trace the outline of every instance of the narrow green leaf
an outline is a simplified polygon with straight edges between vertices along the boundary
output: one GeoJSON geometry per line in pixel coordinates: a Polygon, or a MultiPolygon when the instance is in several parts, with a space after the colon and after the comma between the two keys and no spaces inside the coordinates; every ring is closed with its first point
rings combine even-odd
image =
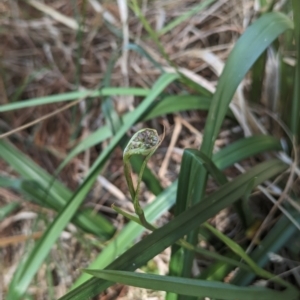
{"type": "Polygon", "coordinates": [[[242,248],[242,247],[222,233],[214,228],[214,227],[207,223],[203,225],[208,229],[223,242],[235,253],[241,257],[252,269],[256,274],[264,278],[273,280],[287,287],[292,286],[286,282],[279,277],[274,276],[273,274],[266,271],[261,268],[254,262],[242,248]]]}
{"type": "Polygon", "coordinates": [[[135,14],[139,19],[144,28],[148,33],[153,41],[156,45],[158,47],[159,51],[164,58],[169,64],[177,69],[177,66],[173,64],[165,50],[163,46],[159,40],[157,33],[153,30],[151,26],[145,17],[139,6],[139,5],[138,1],[134,0],[131,0],[130,4],[130,8],[132,9],[135,14]]]}
{"type": "MultiPolygon", "coordinates": [[[[192,110],[208,110],[210,106],[212,98],[198,95],[174,95],[172,96],[168,96],[154,103],[151,109],[145,116],[142,120],[150,120],[159,116],[176,112],[192,110]]],[[[228,116],[233,117],[232,111],[228,111],[228,116]]]]}
{"type": "Polygon", "coordinates": [[[190,10],[180,15],[180,16],[173,20],[164,27],[158,32],[158,35],[163,35],[174,28],[180,24],[198,13],[214,2],[216,1],[214,0],[206,0],[196,5],[190,10]]]}
{"type": "MultiPolygon", "coordinates": [[[[101,107],[106,120],[106,124],[110,127],[114,135],[118,130],[122,124],[121,118],[119,116],[114,107],[113,101],[112,101],[111,97],[107,96],[102,102],[101,107]]],[[[118,52],[114,51],[114,52],[110,58],[104,77],[103,84],[105,88],[111,87],[110,86],[110,84],[112,72],[116,61],[118,57],[117,56],[118,52]]]]}
{"type": "Polygon", "coordinates": [[[10,202],[12,203],[9,203],[1,207],[0,208],[0,222],[4,219],[19,207],[19,203],[15,202],[10,202]]]}
{"type": "Polygon", "coordinates": [[[61,171],[72,159],[73,158],[82,152],[94,146],[111,137],[112,133],[109,127],[110,126],[102,126],[88,136],[84,139],[76,146],[72,149],[72,150],[61,163],[57,169],[54,176],[56,177],[61,171]]]}
{"type": "Polygon", "coordinates": [[[293,28],[293,24],[289,18],[283,14],[275,12],[265,14],[261,17],[250,26],[238,40],[229,56],[224,69],[218,83],[217,89],[213,97],[205,127],[205,133],[201,149],[205,152],[203,153],[210,155],[212,152],[214,142],[217,137],[218,133],[231,100],[239,84],[254,63],[267,47],[282,33],[286,30],[293,28]]]}
{"type": "MultiPolygon", "coordinates": [[[[195,149],[188,149],[184,150],[192,157],[193,164],[203,165],[207,171],[216,181],[219,185],[222,185],[228,182],[228,181],[225,175],[219,170],[215,164],[210,158],[200,151],[195,149]]],[[[183,164],[182,168],[185,169],[185,165],[183,164]]],[[[185,171],[184,169],[184,173],[186,173],[185,171]]],[[[181,183],[185,183],[184,181],[181,183]]]]}
{"type": "MultiPolygon", "coordinates": [[[[269,253],[276,253],[289,242],[292,238],[298,238],[299,232],[297,228],[290,221],[287,217],[283,215],[278,221],[270,230],[264,239],[260,243],[259,247],[258,247],[252,252],[250,256],[252,260],[256,262],[260,267],[264,267],[269,261],[269,253]]],[[[246,272],[241,270],[237,273],[232,282],[239,285],[247,285],[255,278],[254,274],[246,272]]],[[[300,218],[299,214],[293,214],[293,217],[300,223],[300,218]]]]}
{"type": "MultiPolygon", "coordinates": [[[[205,154],[198,150],[192,149],[186,149],[183,156],[179,178],[178,189],[176,204],[175,215],[179,214],[195,203],[195,199],[199,199],[201,196],[201,192],[198,188],[197,182],[199,177],[199,173],[203,167],[216,180],[218,184],[222,185],[228,182],[226,177],[205,154]]],[[[194,257],[194,253],[185,249],[182,252],[181,262],[178,263],[183,266],[179,276],[184,277],[191,277],[191,269],[190,265],[192,264],[194,257]]],[[[244,220],[247,213],[241,210],[241,205],[237,205],[242,201],[240,200],[234,204],[237,211],[241,219],[244,220]]],[[[190,244],[197,238],[198,234],[196,229],[193,234],[187,240],[190,244]]],[[[175,257],[177,264],[179,260],[179,255],[174,254],[179,249],[174,245],[172,249],[173,256],[175,257]]],[[[168,295],[168,299],[177,299],[176,295],[168,295]]],[[[171,260],[170,267],[174,269],[174,262],[171,260]]],[[[171,276],[176,274],[170,272],[171,276]]],[[[179,296],[180,300],[183,296],[179,296]]]]}
{"type": "MultiPolygon", "coordinates": [[[[226,277],[234,268],[233,266],[223,262],[224,261],[216,261],[203,271],[197,278],[200,279],[204,279],[210,281],[223,281],[226,277]]],[[[223,255],[229,258],[237,260],[239,259],[239,257],[231,251],[226,251],[223,255]]]]}
{"type": "Polygon", "coordinates": [[[282,147],[280,142],[277,138],[267,135],[257,135],[241,139],[227,146],[218,152],[213,155],[213,160],[218,168],[223,169],[228,167],[234,163],[263,152],[270,151],[281,151],[282,147]],[[236,155],[240,156],[237,160],[236,155]],[[223,158],[226,157],[226,159],[223,158]]]}
{"type": "Polygon", "coordinates": [[[149,289],[166,291],[190,296],[215,298],[233,300],[231,299],[250,300],[256,299],[267,300],[280,299],[284,300],[288,299],[295,299],[297,296],[296,291],[288,290],[281,292],[259,287],[251,287],[247,288],[243,287],[238,287],[231,284],[201,280],[156,275],[123,271],[99,270],[83,269],[83,271],[102,279],[128,285],[149,289]]]}
{"type": "Polygon", "coordinates": [[[297,137],[298,141],[300,140],[300,129],[299,131],[300,123],[300,88],[299,84],[300,80],[300,61],[299,63],[300,57],[300,26],[297,15],[299,15],[300,11],[300,2],[297,0],[292,0],[293,8],[295,32],[296,52],[296,65],[294,83],[293,99],[292,103],[291,116],[291,130],[295,137],[297,137]]]}
{"type": "Polygon", "coordinates": [[[130,50],[132,50],[149,60],[157,69],[161,71],[162,74],[165,73],[165,72],[160,64],[155,60],[154,59],[148,52],[139,45],[135,44],[133,44],[129,43],[126,48],[130,50]]]}
{"type": "Polygon", "coordinates": [[[14,93],[10,98],[10,103],[13,103],[19,100],[20,97],[29,84],[33,81],[38,77],[48,72],[48,70],[43,68],[39,70],[32,72],[30,75],[26,76],[24,80],[14,93]]]}
{"type": "Polygon", "coordinates": [[[266,61],[267,55],[267,51],[264,51],[254,64],[252,68],[252,70],[251,75],[252,81],[250,89],[249,97],[252,102],[257,104],[261,103],[263,87],[264,78],[266,61]]]}
{"type": "MultiPolygon", "coordinates": [[[[267,51],[264,51],[257,60],[254,64],[251,71],[252,82],[250,88],[249,96],[250,100],[254,103],[260,103],[262,98],[263,84],[264,82],[265,68],[267,56],[267,51]]],[[[262,0],[264,1],[260,1],[260,13],[263,14],[267,13],[272,11],[275,3],[275,0],[269,1],[262,0]]]]}
{"type": "Polygon", "coordinates": [[[210,97],[212,96],[212,92],[211,92],[201,85],[197,83],[188,77],[181,73],[181,77],[180,82],[184,84],[186,87],[203,96],[210,97]]]}
{"type": "MultiPolygon", "coordinates": [[[[183,172],[183,175],[179,177],[182,181],[179,180],[179,186],[178,190],[183,189],[185,190],[185,187],[188,186],[188,190],[180,193],[188,193],[185,195],[189,195],[190,193],[189,191],[193,191],[194,196],[190,197],[200,197],[200,192],[197,188],[197,183],[198,173],[202,166],[203,166],[212,178],[220,185],[222,185],[228,182],[227,178],[205,154],[198,150],[194,149],[185,149],[186,154],[183,158],[180,172],[183,172]],[[192,167],[186,166],[187,161],[191,160],[191,163],[192,167]],[[190,174],[188,179],[187,174],[190,174]],[[194,170],[195,167],[198,170],[194,170]]],[[[249,212],[249,209],[246,204],[244,208],[242,201],[240,200],[233,205],[243,223],[247,223],[249,212]]]]}
{"type": "Polygon", "coordinates": [[[90,98],[102,96],[124,95],[147,96],[149,92],[149,90],[138,88],[108,87],[110,88],[104,88],[100,90],[93,90],[79,91],[61,94],[31,99],[21,101],[4,105],[0,105],[0,112],[2,112],[30,107],[33,107],[41,105],[56,103],[65,101],[69,101],[76,100],[81,98],[90,97],[90,98]]]}

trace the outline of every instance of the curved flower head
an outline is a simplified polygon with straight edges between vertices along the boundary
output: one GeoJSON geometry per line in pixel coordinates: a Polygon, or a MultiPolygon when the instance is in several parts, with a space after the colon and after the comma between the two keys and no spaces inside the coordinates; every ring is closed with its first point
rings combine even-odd
{"type": "Polygon", "coordinates": [[[155,151],[155,149],[159,146],[160,142],[161,142],[156,130],[155,129],[145,128],[147,129],[142,129],[135,133],[130,140],[127,145],[125,149],[124,148],[123,156],[130,157],[133,155],[141,155],[146,156],[155,151]]]}

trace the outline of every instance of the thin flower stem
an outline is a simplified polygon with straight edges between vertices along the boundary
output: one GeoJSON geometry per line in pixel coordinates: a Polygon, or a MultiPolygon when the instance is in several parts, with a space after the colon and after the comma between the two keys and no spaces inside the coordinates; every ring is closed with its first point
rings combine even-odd
{"type": "Polygon", "coordinates": [[[137,215],[142,215],[143,213],[143,211],[140,205],[139,200],[140,185],[142,180],[142,175],[143,177],[144,170],[147,164],[147,163],[152,155],[156,149],[153,151],[148,155],[146,157],[143,162],[138,178],[137,187],[135,193],[135,195],[133,199],[133,203],[135,208],[135,213],[136,211],[137,215]]]}
{"type": "Polygon", "coordinates": [[[131,168],[129,158],[130,160],[130,157],[125,155],[123,158],[124,170],[125,178],[127,183],[131,198],[134,199],[135,197],[135,190],[133,184],[131,173],[131,168]]]}
{"type": "Polygon", "coordinates": [[[112,204],[111,208],[128,219],[133,221],[137,223],[142,226],[143,226],[141,221],[140,221],[139,217],[136,216],[128,212],[127,212],[119,207],[118,207],[113,204],[112,204]]]}

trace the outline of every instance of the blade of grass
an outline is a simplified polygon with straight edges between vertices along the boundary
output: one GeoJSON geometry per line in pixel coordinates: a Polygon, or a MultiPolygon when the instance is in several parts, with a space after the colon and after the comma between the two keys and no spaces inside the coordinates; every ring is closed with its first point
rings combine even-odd
{"type": "Polygon", "coordinates": [[[111,137],[112,133],[108,125],[99,128],[94,132],[84,139],[77,145],[73,148],[73,149],[60,164],[55,172],[55,176],[59,176],[58,175],[61,171],[72,159],[73,158],[82,152],[98,144],[111,137]]]}
{"type": "Polygon", "coordinates": [[[271,136],[265,135],[256,135],[239,140],[227,146],[223,149],[213,155],[216,166],[221,169],[224,169],[228,167],[233,164],[233,163],[266,151],[281,151],[282,147],[280,141],[276,138],[271,136]],[[239,159],[237,161],[235,155],[239,155],[239,159]],[[226,159],[223,158],[226,156],[226,159]]]}
{"type": "Polygon", "coordinates": [[[20,97],[24,91],[31,82],[35,80],[36,77],[38,77],[49,70],[46,69],[42,69],[38,71],[35,71],[28,76],[25,77],[24,81],[18,89],[17,87],[17,89],[11,97],[10,102],[10,103],[18,101],[20,97]]]}
{"type": "Polygon", "coordinates": [[[161,65],[155,60],[153,58],[148,52],[139,45],[135,44],[133,44],[129,43],[126,48],[129,50],[132,50],[149,60],[154,66],[155,67],[159,70],[160,70],[162,74],[166,72],[164,70],[161,65]]]}
{"type": "Polygon", "coordinates": [[[180,82],[184,84],[185,86],[194,91],[194,93],[198,93],[203,96],[210,97],[212,96],[212,92],[211,92],[206,88],[198,83],[192,80],[183,74],[179,72],[181,76],[181,78],[180,82]]]}
{"type": "MultiPolygon", "coordinates": [[[[109,125],[110,129],[114,135],[122,125],[122,121],[118,114],[117,113],[114,108],[114,105],[112,100],[110,97],[106,97],[102,102],[101,108],[106,120],[106,124],[109,125]]],[[[110,84],[112,72],[116,61],[118,57],[118,51],[114,51],[114,52],[110,58],[107,69],[104,76],[103,82],[103,86],[106,88],[110,87],[110,84]]]]}
{"type": "Polygon", "coordinates": [[[280,299],[284,300],[288,297],[295,298],[295,292],[290,290],[280,292],[260,287],[251,287],[247,288],[243,287],[238,287],[231,284],[201,280],[182,278],[149,274],[139,273],[124,271],[100,270],[83,269],[83,271],[88,273],[98,278],[127,285],[149,289],[166,291],[176,293],[183,295],[199,297],[204,297],[233,300],[231,299],[249,300],[256,299],[267,300],[280,299]]]}
{"type": "MultiPolygon", "coordinates": [[[[256,262],[260,267],[264,267],[268,263],[269,259],[269,253],[276,253],[289,242],[290,239],[294,238],[298,238],[299,234],[298,230],[290,221],[287,217],[282,215],[274,227],[271,228],[271,229],[263,240],[250,256],[252,260],[256,262]]],[[[255,277],[252,273],[245,272],[241,270],[237,272],[237,273],[232,281],[232,283],[240,285],[246,285],[250,283],[255,277]]],[[[300,218],[299,214],[294,214],[295,219],[300,223],[300,218]]]]}
{"type": "Polygon", "coordinates": [[[263,83],[265,71],[266,60],[267,56],[267,51],[264,51],[254,64],[252,68],[251,76],[252,80],[250,94],[249,99],[254,103],[260,103],[262,95],[263,87],[263,83]]]}
{"type": "Polygon", "coordinates": [[[183,82],[186,86],[191,87],[196,91],[197,91],[205,96],[210,96],[211,94],[208,90],[198,84],[194,82],[178,71],[177,65],[172,62],[168,55],[165,51],[163,46],[162,45],[159,40],[158,34],[154,31],[141,10],[137,1],[135,0],[131,0],[130,5],[131,8],[139,19],[143,26],[157,46],[161,54],[164,58],[169,64],[171,66],[175,69],[177,74],[180,74],[181,78],[181,82],[183,82]]]}
{"type": "Polygon", "coordinates": [[[293,29],[293,24],[289,18],[283,14],[274,12],[265,14],[250,26],[239,39],[230,54],[218,83],[217,89],[213,97],[207,120],[205,127],[205,133],[201,149],[206,154],[212,155],[213,145],[217,136],[230,102],[239,84],[254,63],[263,52],[280,34],[289,29],[293,29]]]}
{"type": "MultiPolygon", "coordinates": [[[[260,103],[262,95],[264,78],[266,61],[267,57],[267,51],[264,51],[257,60],[254,64],[251,71],[251,75],[252,81],[250,89],[249,97],[253,103],[260,103]]],[[[271,12],[275,3],[273,0],[269,2],[264,1],[260,1],[260,13],[265,14],[263,13],[271,12]]]]}
{"type": "MultiPolygon", "coordinates": [[[[212,96],[212,93],[202,86],[201,86],[197,83],[194,82],[183,74],[179,74],[181,75],[181,77],[180,81],[186,85],[182,87],[184,88],[182,89],[186,90],[185,86],[192,88],[193,90],[203,96],[210,97],[212,96]]],[[[161,71],[161,73],[165,73],[165,71],[162,66],[162,65],[155,61],[151,55],[144,49],[139,45],[134,44],[130,44],[126,47],[136,52],[150,61],[157,69],[161,71]]],[[[187,96],[189,96],[188,93],[187,96]]],[[[180,73],[179,71],[178,74],[180,73]]]]}
{"type": "Polygon", "coordinates": [[[37,204],[43,207],[45,207],[56,210],[55,209],[56,207],[53,202],[45,201],[43,201],[44,199],[45,192],[39,184],[38,182],[34,181],[19,179],[3,177],[0,177],[0,186],[3,187],[13,189],[13,190],[18,192],[24,196],[29,197],[31,201],[32,200],[37,204]]]}
{"type": "MultiPolygon", "coordinates": [[[[192,110],[208,110],[210,106],[212,98],[198,95],[186,95],[180,95],[168,96],[159,101],[154,103],[153,107],[145,116],[142,120],[149,120],[162,115],[166,114],[170,114],[176,112],[192,110]]],[[[230,109],[227,113],[227,116],[232,118],[234,117],[230,109]]],[[[125,119],[127,116],[125,114],[125,119]]]]}
{"type": "MultiPolygon", "coordinates": [[[[294,82],[295,68],[285,62],[282,55],[281,54],[280,75],[281,82],[280,87],[280,117],[291,129],[291,110],[293,99],[293,95],[290,91],[294,90],[294,82]]],[[[289,45],[293,43],[293,39],[289,37],[291,34],[287,32],[286,32],[284,36],[285,44],[285,49],[288,49],[287,44],[289,44],[289,45]]],[[[291,145],[288,146],[291,147],[291,145]]]]}
{"type": "MultiPolygon", "coordinates": [[[[83,49],[83,30],[86,17],[86,2],[88,1],[83,1],[80,6],[79,10],[76,4],[72,1],[71,3],[72,5],[77,25],[78,25],[76,33],[75,52],[75,72],[74,76],[76,89],[78,89],[80,85],[80,79],[82,70],[81,65],[81,60],[83,49]]],[[[75,139],[76,135],[80,128],[80,123],[77,122],[76,117],[78,106],[77,108],[77,105],[71,108],[71,124],[72,128],[77,127],[77,130],[74,131],[71,137],[71,139],[75,139]]]]}
{"type": "Polygon", "coordinates": [[[4,112],[7,111],[20,109],[28,107],[33,107],[41,105],[56,103],[66,101],[71,101],[76,100],[81,98],[90,97],[90,98],[102,96],[124,95],[147,96],[150,90],[140,88],[110,87],[108,88],[104,88],[100,90],[93,90],[79,91],[61,94],[42,97],[38,98],[30,99],[4,105],[0,105],[0,112],[4,112]]]}
{"type": "Polygon", "coordinates": [[[145,30],[147,31],[151,38],[155,43],[159,50],[161,54],[168,63],[176,69],[177,69],[177,66],[173,64],[168,55],[165,51],[163,46],[159,40],[157,33],[154,31],[148,22],[144,15],[139,6],[139,3],[135,0],[131,0],[129,5],[135,14],[139,19],[145,30]]]}
{"type": "MultiPolygon", "coordinates": [[[[222,185],[228,182],[226,177],[214,164],[210,159],[199,150],[191,149],[186,149],[183,155],[179,177],[175,212],[175,216],[179,215],[193,204],[193,197],[198,194],[197,185],[199,171],[200,171],[203,166],[209,174],[216,180],[218,184],[222,185]]],[[[193,256],[188,249],[180,250],[178,246],[174,245],[172,248],[172,258],[169,265],[170,267],[169,274],[184,277],[190,277],[191,273],[190,262],[186,263],[188,258],[193,259],[193,256]],[[178,264],[182,266],[179,272],[178,264]],[[171,272],[175,269],[175,273],[171,272]]],[[[244,213],[237,204],[242,200],[238,200],[234,205],[242,220],[246,218],[244,213]]],[[[177,299],[177,295],[168,292],[167,297],[168,300],[177,299]]],[[[179,295],[179,299],[187,296],[179,295]]],[[[196,229],[195,232],[198,237],[198,232],[196,229]]],[[[227,157],[228,155],[230,152],[227,152],[227,157]]]]}
{"type": "Polygon", "coordinates": [[[190,10],[182,14],[178,17],[170,22],[164,27],[160,30],[158,32],[158,36],[163,35],[182,23],[183,22],[187,20],[201,11],[214,2],[216,1],[214,0],[206,0],[196,5],[190,10]]]}
{"type": "Polygon", "coordinates": [[[207,223],[204,223],[204,226],[208,229],[224,243],[235,253],[241,257],[252,269],[256,274],[262,277],[267,279],[271,279],[275,282],[279,283],[287,287],[291,286],[291,285],[283,280],[279,277],[274,276],[273,274],[259,267],[255,261],[250,258],[242,248],[242,247],[222,233],[214,228],[214,227],[207,223]]]}
{"type": "Polygon", "coordinates": [[[0,208],[0,222],[4,219],[14,211],[20,206],[19,203],[15,202],[10,202],[12,203],[9,203],[1,207],[0,208]]]}
{"type": "Polygon", "coordinates": [[[294,83],[294,87],[292,105],[291,114],[292,112],[291,121],[291,128],[292,132],[297,139],[300,140],[300,129],[299,131],[300,123],[300,88],[299,84],[300,78],[300,65],[299,61],[300,57],[300,25],[298,20],[296,16],[299,14],[300,10],[300,2],[296,0],[292,0],[294,19],[294,27],[296,46],[296,65],[294,83]]]}
{"type": "MultiPolygon", "coordinates": [[[[222,185],[228,182],[227,178],[207,156],[200,151],[195,149],[185,149],[186,154],[182,160],[182,171],[184,175],[179,177],[182,181],[179,180],[179,191],[184,186],[186,186],[186,182],[189,181],[189,189],[180,193],[189,193],[190,189],[196,194],[198,193],[197,188],[197,182],[198,178],[197,175],[199,171],[204,166],[209,175],[220,185],[222,185]],[[195,163],[198,167],[197,170],[193,172],[191,168],[186,168],[185,164],[189,160],[191,160],[191,164],[195,167],[195,163]],[[187,173],[190,173],[189,177],[194,179],[192,180],[186,180],[187,173]]],[[[241,200],[239,200],[233,205],[240,218],[243,224],[245,224],[245,229],[250,225],[250,220],[252,221],[251,213],[246,202],[241,200]]],[[[190,205],[188,203],[185,209],[190,205]]]]}
{"type": "MultiPolygon", "coordinates": [[[[204,279],[210,281],[223,281],[226,277],[233,269],[233,267],[221,261],[216,261],[207,268],[196,278],[200,279],[204,279]]],[[[223,255],[232,259],[238,260],[239,258],[237,255],[232,252],[226,251],[223,255]]]]}
{"type": "MultiPolygon", "coordinates": [[[[239,84],[254,63],[263,52],[280,34],[289,29],[293,29],[293,25],[289,18],[282,14],[273,12],[265,14],[250,26],[240,38],[237,42],[229,56],[224,69],[220,77],[216,91],[213,97],[205,126],[205,132],[200,150],[210,157],[212,152],[214,143],[219,131],[230,102],[239,84]]],[[[204,190],[206,174],[205,170],[203,170],[202,179],[199,184],[201,185],[202,195],[204,190]]]]}

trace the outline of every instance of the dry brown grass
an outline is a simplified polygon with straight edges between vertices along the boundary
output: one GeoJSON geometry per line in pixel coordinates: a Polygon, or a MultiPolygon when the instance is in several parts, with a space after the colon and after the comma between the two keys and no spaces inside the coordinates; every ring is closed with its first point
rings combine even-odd
{"type": "MultiPolygon", "coordinates": [[[[111,86],[151,87],[160,72],[147,60],[135,52],[121,49],[130,41],[140,45],[166,69],[170,69],[168,62],[163,58],[154,42],[150,39],[137,18],[128,8],[128,27],[121,22],[125,13],[116,1],[104,1],[101,8],[96,0],[78,0],[16,1],[2,0],[0,6],[0,105],[13,101],[63,93],[77,89],[96,89],[102,84],[112,53],[119,50],[119,56],[111,77],[111,86]],[[76,16],[79,12],[83,21],[83,33],[79,33],[76,16]],[[123,41],[110,30],[111,26],[126,34],[123,41]]],[[[253,0],[218,0],[210,7],[160,37],[161,43],[173,62],[184,72],[213,91],[223,65],[234,43],[254,16],[253,0]]],[[[14,144],[52,174],[61,160],[78,141],[105,122],[97,99],[86,114],[84,105],[78,105],[76,112],[68,109],[42,120],[45,115],[63,107],[63,103],[30,108],[2,114],[0,124],[3,133],[37,120],[38,122],[12,135],[14,144]],[[69,138],[77,129],[79,133],[74,140],[69,138]]],[[[79,273],[78,268],[86,266],[93,260],[101,248],[91,236],[85,235],[86,245],[78,240],[79,233],[70,225],[51,252],[48,268],[44,264],[37,275],[37,280],[31,284],[30,292],[35,299],[49,299],[49,284],[54,286],[54,298],[63,295],[79,273]],[[47,272],[51,273],[52,283],[47,280],[47,272]]],[[[1,206],[13,200],[21,203],[21,209],[0,224],[1,274],[0,290],[4,295],[12,274],[30,243],[24,242],[24,238],[38,238],[45,228],[45,224],[53,218],[54,213],[23,201],[21,196],[4,189],[0,189],[1,206]]],[[[154,128],[162,123],[166,128],[166,140],[149,166],[160,178],[163,185],[167,186],[177,177],[183,147],[198,147],[201,142],[205,115],[197,112],[160,118],[147,124],[154,128]]],[[[103,212],[120,228],[125,221],[113,213],[109,206],[114,202],[127,209],[132,209],[122,172],[121,152],[117,149],[103,174],[103,181],[98,182],[85,204],[103,212]]],[[[195,1],[166,0],[162,1],[143,1],[142,9],[145,16],[154,29],[158,30],[167,23],[195,5],[195,1]]],[[[95,148],[73,160],[61,174],[61,180],[73,190],[77,187],[84,173],[98,154],[95,148]]],[[[116,286],[98,299],[162,299],[161,294],[116,286]]],[[[114,97],[115,109],[120,113],[132,109],[139,100],[131,97],[114,97]]],[[[230,129],[233,124],[227,124],[217,143],[220,148],[236,135],[230,129]]],[[[221,214],[213,221],[222,231],[224,226],[230,231],[235,221],[228,211],[225,218],[232,220],[232,225],[225,224],[221,214]]],[[[159,271],[163,273],[167,260],[163,256],[154,261],[159,271]]],[[[5,162],[1,162],[1,174],[14,174],[5,162]]],[[[144,191],[144,198],[151,199],[149,192],[144,191]]],[[[167,214],[161,222],[167,222],[167,214]]]]}

